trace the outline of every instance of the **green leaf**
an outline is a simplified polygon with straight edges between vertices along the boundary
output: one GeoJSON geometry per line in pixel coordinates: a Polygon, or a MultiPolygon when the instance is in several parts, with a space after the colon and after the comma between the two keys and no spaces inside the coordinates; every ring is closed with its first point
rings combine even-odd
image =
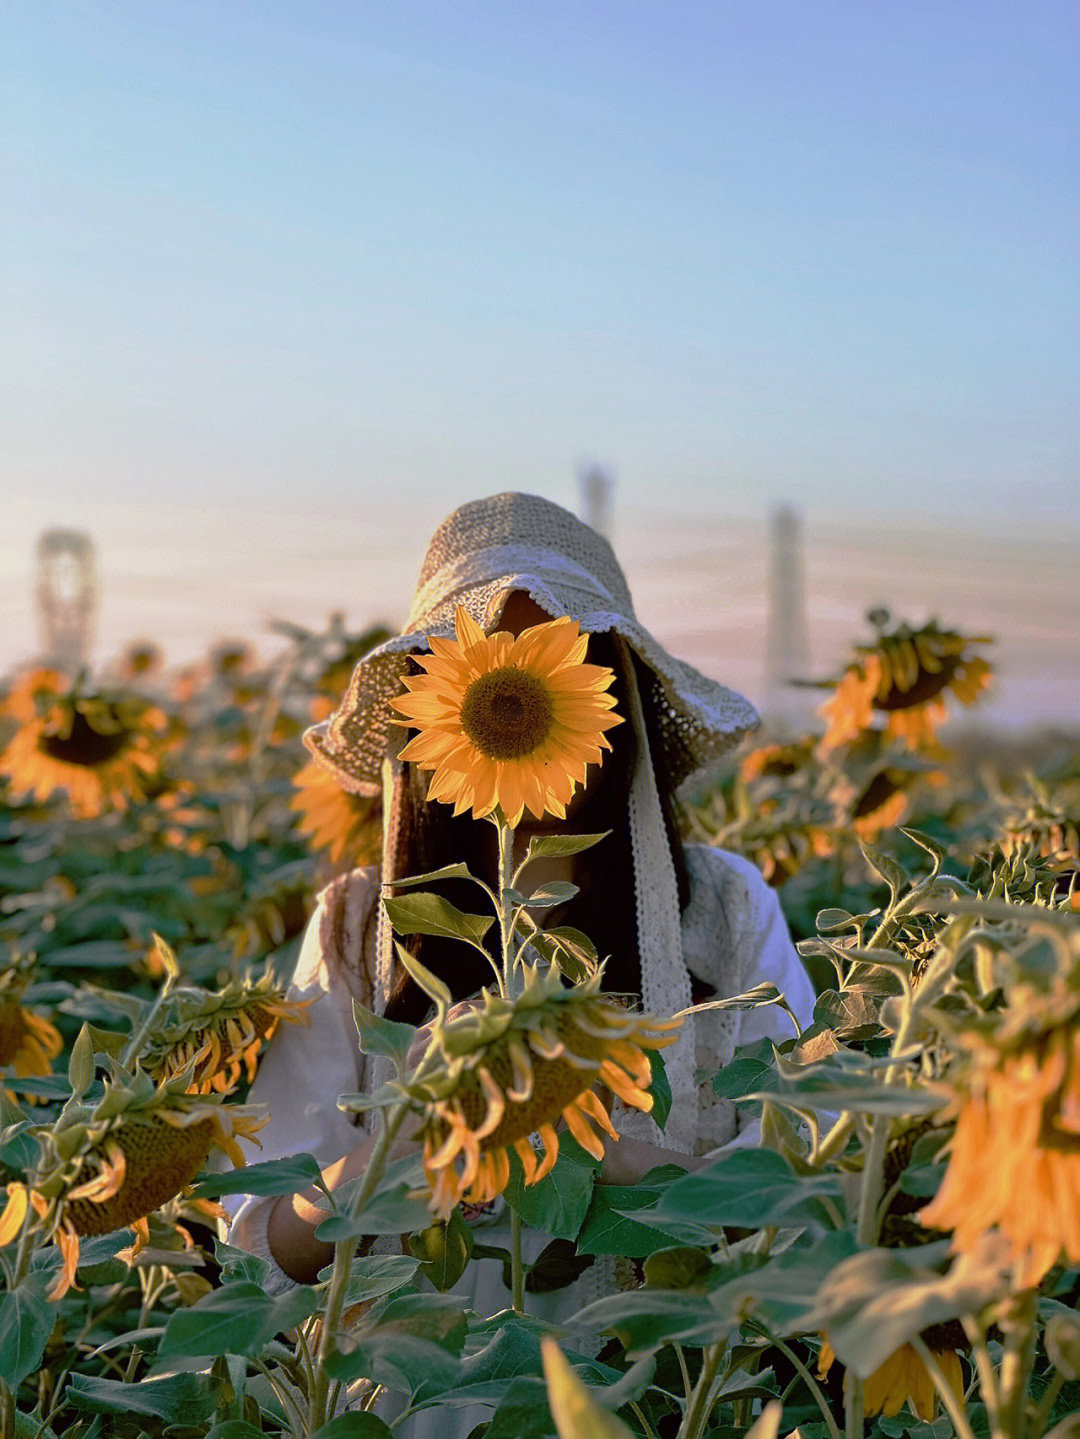
{"type": "Polygon", "coordinates": [[[834,990],[826,990],[816,998],[813,1014],[814,1021],[822,1023],[833,1030],[841,1040],[862,1040],[871,1038],[881,1030],[877,1007],[863,991],[846,989],[842,992],[834,990]]]}
{"type": "Polygon", "coordinates": [[[858,844],[863,856],[870,868],[883,879],[890,889],[891,898],[894,902],[908,883],[908,877],[901,865],[890,856],[859,839],[858,844]]]}
{"type": "Polygon", "coordinates": [[[687,1174],[664,1189],[653,1207],[627,1211],[629,1216],[693,1243],[727,1225],[756,1230],[771,1225],[786,1227],[811,1224],[833,1230],[835,1216],[821,1201],[826,1197],[843,1213],[842,1194],[838,1177],[832,1174],[809,1176],[797,1174],[782,1155],[769,1149],[736,1150],[695,1173],[687,1174]]]}
{"type": "Polygon", "coordinates": [[[353,1000],[353,1017],[359,1040],[359,1047],[362,1053],[379,1055],[391,1058],[399,1075],[405,1071],[407,1053],[417,1033],[416,1027],[404,1023],[388,1020],[353,1000]]]}
{"type": "Polygon", "coordinates": [[[266,1439],[263,1430],[244,1420],[231,1419],[216,1425],[206,1434],[205,1439],[266,1439]]]}
{"type": "Polygon", "coordinates": [[[154,931],[152,936],[157,956],[167,974],[174,982],[181,977],[181,969],[173,949],[160,934],[154,931]]]}
{"type": "Polygon", "coordinates": [[[540,1341],[549,1405],[561,1439],[633,1439],[632,1433],[618,1417],[602,1407],[574,1372],[552,1337],[540,1341]]]}
{"type": "Polygon", "coordinates": [[[769,1100],[799,1110],[847,1111],[897,1116],[930,1114],[944,1105],[944,1097],[922,1088],[914,1088],[898,1084],[886,1085],[868,1071],[862,1072],[832,1064],[827,1059],[808,1066],[800,1073],[773,1074],[766,1084],[746,1096],[757,1101],[769,1100]]]}
{"type": "Polygon", "coordinates": [[[39,1272],[29,1274],[15,1290],[0,1292],[0,1371],[11,1390],[17,1389],[22,1380],[38,1368],[47,1342],[52,1332],[56,1312],[44,1295],[48,1276],[39,1272]]]}
{"type": "Polygon", "coordinates": [[[774,1049],[772,1041],[766,1036],[749,1046],[741,1046],[736,1050],[734,1058],[712,1078],[712,1087],[718,1096],[734,1100],[741,1099],[774,1072],[774,1049]]]}
{"type": "MultiPolygon", "coordinates": [[[[376,1235],[410,1233],[425,1227],[431,1222],[426,1193],[414,1198],[415,1186],[402,1182],[379,1190],[358,1214],[352,1217],[344,1215],[327,1217],[317,1228],[315,1236],[323,1242],[334,1243],[346,1239],[376,1235]]],[[[346,1200],[341,1195],[340,1202],[344,1205],[346,1200]]]]}
{"type": "Polygon", "coordinates": [[[532,948],[540,959],[557,966],[571,984],[584,982],[595,977],[598,969],[598,957],[596,947],[584,932],[569,926],[559,926],[546,930],[534,930],[527,938],[526,944],[532,948]]]}
{"type": "Polygon", "coordinates": [[[675,1236],[666,1234],[661,1230],[626,1217],[627,1212],[649,1208],[656,1203],[666,1183],[682,1178],[686,1172],[673,1164],[654,1169],[635,1186],[596,1185],[588,1211],[577,1240],[578,1252],[585,1254],[613,1254],[636,1258],[643,1258],[659,1250],[670,1248],[679,1242],[675,1236]]]}
{"type": "Polygon", "coordinates": [[[434,1383],[447,1391],[455,1387],[459,1373],[459,1355],[467,1333],[466,1316],[455,1296],[405,1293],[392,1296],[366,1318],[364,1330],[344,1349],[328,1359],[326,1369],[332,1378],[350,1381],[364,1376],[397,1392],[409,1394],[434,1383]]]}
{"type": "Polygon", "coordinates": [[[931,1267],[945,1258],[947,1240],[908,1250],[865,1249],[838,1264],[824,1280],[800,1321],[806,1329],[825,1331],[839,1360],[866,1379],[895,1351],[927,1327],[978,1312],[1008,1291],[1008,1275],[994,1264],[992,1255],[981,1261],[970,1255],[954,1264],[948,1274],[939,1274],[931,1267]]]}
{"type": "Polygon", "coordinates": [[[65,1392],[65,1399],[77,1409],[106,1414],[134,1414],[163,1419],[174,1425],[196,1425],[207,1419],[218,1405],[222,1388],[221,1382],[205,1374],[183,1373],[143,1379],[135,1384],[74,1373],[70,1375],[65,1392]]]}
{"type": "Polygon", "coordinates": [[[401,944],[395,940],[395,950],[403,966],[411,977],[435,1004],[440,1016],[444,1016],[452,1001],[451,993],[448,987],[401,944]]]}
{"type": "Polygon", "coordinates": [[[947,856],[944,848],[932,837],[923,832],[912,827],[900,826],[900,832],[932,857],[933,863],[929,879],[935,878],[947,856]]]}
{"type": "Polygon", "coordinates": [[[533,836],[530,840],[525,859],[519,869],[540,856],[565,857],[580,853],[594,846],[609,835],[611,831],[580,835],[558,834],[533,836]]]}
{"type": "Polygon", "coordinates": [[[307,1286],[299,1286],[280,1295],[267,1295],[256,1285],[247,1281],[239,1281],[214,1290],[192,1306],[173,1312],[168,1321],[158,1349],[158,1360],[215,1356],[221,1354],[255,1354],[276,1335],[295,1326],[315,1312],[321,1302],[317,1290],[307,1286]]]}
{"type": "Polygon", "coordinates": [[[669,1118],[672,1102],[672,1092],[666,1071],[666,1067],[661,1052],[653,1050],[648,1053],[651,1072],[651,1081],[647,1091],[653,1098],[652,1118],[662,1132],[669,1118]]]}
{"type": "Polygon", "coordinates": [[[522,896],[521,902],[531,908],[553,908],[568,901],[579,892],[579,887],[567,881],[549,880],[527,895],[522,896]]]}
{"type": "Polygon", "coordinates": [[[321,1168],[311,1154],[302,1153],[249,1165],[229,1172],[204,1175],[195,1186],[194,1194],[198,1197],[211,1198],[238,1193],[267,1196],[291,1193],[306,1189],[321,1178],[321,1168]]]}
{"type": "MultiPolygon", "coordinates": [[[[365,1300],[380,1298],[396,1291],[412,1280],[418,1266],[417,1260],[406,1254],[385,1254],[360,1256],[353,1260],[350,1270],[345,1303],[349,1306],[365,1300]]],[[[332,1265],[328,1265],[319,1275],[320,1279],[329,1278],[332,1271],[332,1265]]]]}
{"type": "Polygon", "coordinates": [[[423,874],[384,882],[384,887],[391,887],[395,889],[402,889],[411,888],[421,884],[433,881],[460,878],[466,878],[478,883],[464,862],[456,862],[423,874]]]}
{"type": "Polygon", "coordinates": [[[318,1429],[311,1439],[393,1439],[393,1432],[383,1419],[368,1412],[353,1411],[339,1415],[318,1429]]]}
{"type": "Polygon", "coordinates": [[[82,1097],[89,1088],[95,1076],[94,1049],[89,1025],[84,1023],[73,1045],[68,1066],[68,1082],[75,1097],[82,1097]]]}
{"type": "Polygon", "coordinates": [[[418,893],[396,898],[388,898],[383,901],[386,912],[395,931],[404,935],[416,933],[463,939],[480,945],[494,920],[493,916],[476,915],[462,912],[440,896],[430,893],[418,893]]]}
{"type": "Polygon", "coordinates": [[[559,1238],[572,1239],[577,1236],[589,1207],[599,1165],[569,1134],[561,1134],[559,1142],[559,1155],[551,1172],[536,1184],[526,1187],[520,1160],[514,1150],[510,1151],[511,1175],[505,1194],[506,1200],[520,1215],[524,1223],[559,1238]]]}

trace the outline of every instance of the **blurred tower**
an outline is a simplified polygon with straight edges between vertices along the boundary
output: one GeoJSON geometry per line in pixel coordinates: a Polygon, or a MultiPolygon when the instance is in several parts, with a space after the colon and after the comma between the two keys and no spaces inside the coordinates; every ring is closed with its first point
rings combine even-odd
{"type": "Polygon", "coordinates": [[[610,539],[614,484],[614,477],[597,464],[579,467],[578,480],[581,497],[581,519],[603,537],[610,539]]]}
{"type": "Polygon", "coordinates": [[[793,506],[783,503],[772,511],[770,529],[769,592],[763,692],[765,718],[781,730],[803,727],[811,717],[814,703],[808,691],[794,687],[788,681],[807,677],[810,657],[806,618],[801,516],[793,506]]]}
{"type": "Polygon", "coordinates": [[[89,537],[79,531],[57,528],[43,532],[36,546],[37,574],[36,592],[40,640],[44,662],[71,675],[87,662],[97,598],[94,546],[89,537]]]}

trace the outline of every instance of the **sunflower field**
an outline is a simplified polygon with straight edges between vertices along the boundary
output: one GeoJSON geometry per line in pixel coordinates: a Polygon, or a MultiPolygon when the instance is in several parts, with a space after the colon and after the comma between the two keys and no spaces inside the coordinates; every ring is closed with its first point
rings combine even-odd
{"type": "MultiPolygon", "coordinates": [[[[467,1433],[457,1417],[481,1405],[476,1439],[754,1439],[888,1436],[1035,1439],[1080,1435],[1080,736],[1049,731],[1037,741],[981,735],[953,723],[992,681],[990,639],[872,612],[842,671],[821,686],[820,720],[806,733],[760,738],[679,795],[685,837],[747,855],[776,890],[817,990],[813,1022],[779,1044],[761,1039],[702,1081],[757,1124],[758,1141],[692,1173],[665,1165],[628,1187],[596,1182],[609,1118],[591,1088],[596,1079],[665,1120],[664,1051],[677,1021],[634,1013],[603,999],[583,936],[532,936],[550,964],[513,1003],[500,992],[464,1016],[448,1010],[431,975],[437,1044],[415,1065],[416,1034],[357,1009],[358,1045],[391,1064],[374,1158],[363,1182],[324,1194],[332,1261],[313,1283],[275,1291],[265,1261],[227,1243],[222,1202],[234,1194],[287,1195],[323,1180],[310,1154],[243,1165],[264,1118],[247,1093],[274,1031],[307,1021],[287,984],[318,892],[380,851],[379,804],[346,793],[305,754],[300,733],[332,710],[357,659],[385,635],[288,630],[286,649],[267,665],[246,644],[222,645],[185,673],[168,675],[152,645],[130,651],[103,677],[33,668],[0,685],[0,1439],[404,1438],[426,1414],[447,1437],[467,1433]],[[546,1236],[533,1263],[507,1252],[516,1304],[496,1315],[469,1311],[454,1293],[477,1244],[460,1206],[502,1194],[514,1225],[546,1236]],[[605,1264],[610,1289],[560,1327],[529,1313],[534,1296],[605,1264]],[[408,1113],[420,1121],[424,1153],[394,1159],[389,1144],[408,1113]],[[541,1162],[526,1136],[537,1129],[548,1142],[541,1162]],[[538,1101],[550,1074],[555,1108],[538,1101]]],[[[766,986],[717,1001],[741,1009],[785,1003],[766,986]]],[[[389,917],[402,934],[420,911],[398,897],[389,917]]],[[[542,902],[505,883],[503,905],[542,902]]]]}

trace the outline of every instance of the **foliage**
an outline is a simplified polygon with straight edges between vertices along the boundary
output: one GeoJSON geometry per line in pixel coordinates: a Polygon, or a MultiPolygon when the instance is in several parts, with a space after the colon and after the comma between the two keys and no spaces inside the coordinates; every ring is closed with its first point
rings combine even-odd
{"type": "MultiPolygon", "coordinates": [[[[129,673],[122,682],[168,721],[154,738],[156,770],[117,806],[81,818],[59,789],[44,800],[11,788],[0,822],[0,938],[3,944],[0,1032],[25,1046],[4,1052],[0,1176],[11,1196],[0,1214],[0,1432],[61,1438],[171,1434],[183,1439],[389,1435],[392,1414],[481,1403],[499,1435],[914,1435],[1040,1436],[1080,1409],[1080,1260],[1067,1233],[1040,1275],[1009,1249],[1008,1216],[957,1247],[918,1214],[943,1192],[957,1117],[991,1076],[1044,1049],[1080,1003],[1080,741],[1059,739],[1024,757],[967,755],[874,727],[827,747],[813,734],[762,745],[686,802],[687,833],[753,856],[776,886],[818,985],[814,1024],[781,1046],[758,1040],[707,1082],[760,1123],[761,1147],[736,1150],[690,1176],[668,1165],[623,1188],[597,1183],[594,1159],[565,1136],[551,1174],[530,1186],[512,1165],[507,1202],[550,1241],[525,1273],[525,1313],[472,1314],[453,1293],[463,1266],[481,1257],[459,1210],[439,1226],[411,1199],[420,1172],[392,1168],[367,1197],[359,1229],[332,1198],[340,1239],[414,1224],[397,1253],[355,1253],[327,1368],[327,1423],[314,1422],[315,1362],[332,1279],[269,1295],[263,1261],[227,1245],[207,1204],[230,1191],[290,1194],[319,1173],[304,1156],[202,1177],[194,1196],[177,1193],[135,1229],[80,1238],[77,1284],[51,1299],[65,1258],[18,1196],[34,1188],[45,1133],[64,1135],[63,1115],[102,1101],[104,1081],[175,1040],[192,1076],[205,1059],[194,1020],[259,995],[231,1061],[217,1027],[226,1110],[245,1100],[250,1065],[284,1013],[269,984],[287,979],[316,891],[348,857],[292,803],[304,724],[323,716],[369,638],[323,634],[293,633],[284,656],[266,669],[242,646],[168,685],[155,674],[129,673]],[[559,1331],[529,1314],[529,1297],[557,1285],[610,1255],[623,1282],[559,1331]],[[874,1376],[903,1352],[940,1397],[875,1396],[874,1376]],[[64,1051],[52,1059],[46,1024],[60,1034],[64,1051]]],[[[596,968],[584,936],[552,931],[551,956],[576,983],[596,968]]],[[[460,923],[402,883],[395,903],[400,927],[460,923]]],[[[360,1014],[364,1045],[404,1065],[410,1033],[360,1014]]],[[[1038,1141],[1075,1146],[1075,1114],[1050,1102],[1042,1100],[1038,1141]]],[[[355,809],[341,820],[361,832],[378,817],[355,809]]],[[[5,747],[26,719],[0,714],[5,747]]]]}

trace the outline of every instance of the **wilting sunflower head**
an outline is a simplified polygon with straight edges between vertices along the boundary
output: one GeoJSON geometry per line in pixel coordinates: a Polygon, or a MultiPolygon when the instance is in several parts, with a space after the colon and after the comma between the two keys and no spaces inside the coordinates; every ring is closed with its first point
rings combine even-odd
{"type": "Polygon", "coordinates": [[[588,763],[600,764],[603,752],[611,747],[604,733],[622,720],[612,712],[616,699],[607,692],[614,677],[610,668],[584,662],[589,638],[571,618],[560,618],[523,630],[518,637],[502,631],[488,637],[462,606],[456,613],[456,639],[430,637],[431,654],[413,656],[424,673],[403,678],[408,693],[390,702],[418,732],[404,747],[399,756],[433,772],[427,798],[453,804],[455,815],[469,809],[480,818],[500,807],[510,824],[517,826],[526,807],[538,819],[548,812],[562,819],[577,784],[584,784],[588,763]]]}
{"type": "Polygon", "coordinates": [[[1060,943],[1072,952],[1072,964],[1039,981],[1030,976],[1015,983],[1007,1009],[961,1036],[961,1057],[949,1073],[949,1111],[956,1121],[946,1173],[936,1196],[919,1214],[924,1225],[953,1232],[953,1250],[970,1253],[984,1234],[996,1228],[1009,1243],[1014,1261],[1014,1281],[1020,1289],[1034,1285],[1057,1263],[1080,1264],[1080,931],[1074,931],[1060,943]]]}
{"type": "Polygon", "coordinates": [[[51,1073],[51,1062],[61,1051],[63,1042],[60,1034],[51,1022],[24,1006],[23,1000],[32,977],[29,967],[24,964],[12,964],[0,971],[0,1069],[11,1068],[17,1077],[45,1076],[51,1073]]]}
{"type": "Polygon", "coordinates": [[[159,768],[160,736],[168,722],[163,712],[133,692],[89,692],[57,671],[37,670],[20,678],[5,703],[5,712],[20,723],[0,757],[0,774],[7,774],[14,794],[45,802],[60,790],[66,791],[73,809],[80,818],[92,818],[109,809],[123,811],[130,803],[145,800],[148,781],[156,777],[159,768]]]}
{"type": "Polygon", "coordinates": [[[259,1052],[280,1021],[307,1023],[305,1008],[310,1001],[287,1001],[284,990],[265,977],[233,981],[220,991],[177,991],[166,1023],[152,1031],[140,1061],[152,1078],[159,1081],[187,1074],[190,1092],[205,1094],[215,1091],[225,1093],[235,1085],[245,1071],[249,1083],[254,1080],[259,1052]]]}
{"type": "MultiPolygon", "coordinates": [[[[865,1381],[864,1398],[866,1415],[897,1415],[906,1402],[917,1417],[931,1423],[937,1415],[938,1394],[930,1374],[917,1350],[910,1344],[904,1344],[884,1361],[865,1381]]],[[[929,1327],[920,1336],[930,1349],[958,1403],[963,1404],[964,1391],[963,1372],[957,1350],[966,1347],[964,1332],[958,1322],[929,1327]]],[[[827,1338],[819,1353],[818,1376],[824,1378],[837,1358],[827,1338]]]]}
{"type": "Polygon", "coordinates": [[[309,837],[314,848],[327,850],[334,865],[346,859],[350,867],[372,863],[378,859],[381,841],[379,802],[375,799],[349,793],[343,789],[332,773],[316,761],[310,760],[293,778],[295,793],[289,807],[299,814],[298,829],[309,837]]]}
{"type": "Polygon", "coordinates": [[[0,1219],[0,1245],[7,1243],[20,1231],[28,1204],[33,1206],[43,1235],[54,1238],[63,1256],[63,1268],[48,1297],[60,1298],[73,1282],[78,1261],[80,1236],[103,1234],[128,1226],[146,1232],[146,1216],[183,1191],[203,1168],[212,1149],[220,1147],[237,1167],[246,1162],[236,1136],[252,1138],[265,1121],[251,1108],[222,1105],[216,1097],[201,1097],[185,1092],[182,1079],[156,1086],[144,1072],[106,1082],[105,1095],[96,1105],[70,1104],[52,1127],[38,1132],[43,1154],[31,1188],[20,1184],[8,1185],[8,1203],[0,1219]]]}
{"type": "Polygon", "coordinates": [[[421,1129],[425,1168],[432,1191],[432,1210],[445,1219],[458,1202],[483,1203],[502,1192],[509,1179],[509,1149],[514,1147],[523,1164],[526,1185],[536,1182],[551,1170],[559,1152],[555,1125],[561,1117],[574,1138],[598,1160],[604,1155],[599,1130],[619,1138],[593,1086],[603,1083],[628,1106],[651,1110],[651,1070],[646,1051],[674,1042],[681,1019],[659,1020],[634,1012],[599,992],[599,978],[569,989],[563,986],[556,971],[528,968],[522,993],[511,1001],[485,991],[478,1006],[436,1027],[439,1066],[408,1089],[427,1108],[421,1129]],[[546,1153],[540,1162],[528,1139],[538,1131],[546,1153]]]}
{"type": "Polygon", "coordinates": [[[902,623],[890,629],[888,611],[872,611],[869,617],[878,632],[873,643],[854,645],[853,656],[821,711],[828,723],[821,745],[826,750],[851,742],[872,725],[875,713],[887,716],[885,733],[904,742],[912,749],[934,746],[936,725],[945,717],[945,697],[950,694],[967,706],[973,704],[992,678],[989,663],[972,652],[974,646],[991,643],[988,636],[966,636],[957,631],[943,630],[933,620],[916,630],[902,623]]]}

